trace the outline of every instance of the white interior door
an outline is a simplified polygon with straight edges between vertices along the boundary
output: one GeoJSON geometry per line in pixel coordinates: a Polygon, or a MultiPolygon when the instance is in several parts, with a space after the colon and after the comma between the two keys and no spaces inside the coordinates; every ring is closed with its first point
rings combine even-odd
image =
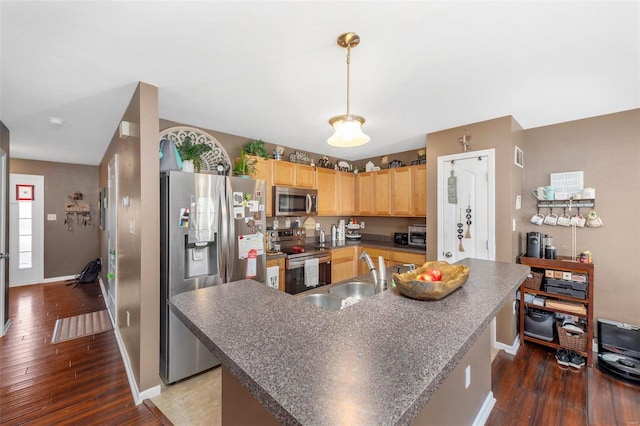
{"type": "Polygon", "coordinates": [[[117,260],[118,256],[117,249],[117,202],[118,198],[117,185],[117,167],[118,163],[116,154],[108,163],[108,179],[107,198],[105,207],[106,213],[106,223],[105,223],[107,239],[108,266],[107,271],[107,283],[106,288],[108,308],[115,326],[117,326],[117,260]]]}
{"type": "Polygon", "coordinates": [[[495,232],[494,193],[495,189],[494,168],[495,150],[484,150],[439,157],[438,162],[438,259],[452,263],[468,257],[495,260],[495,232]]]}
{"type": "Polygon", "coordinates": [[[9,216],[10,224],[10,243],[9,274],[10,286],[24,285],[42,283],[44,278],[44,176],[19,174],[10,174],[10,212],[9,216]]]}
{"type": "Polygon", "coordinates": [[[8,317],[8,293],[7,266],[8,256],[5,231],[6,230],[7,210],[7,187],[8,183],[6,179],[7,165],[7,155],[5,151],[0,148],[0,239],[0,337],[4,336],[10,324],[8,317]]]}

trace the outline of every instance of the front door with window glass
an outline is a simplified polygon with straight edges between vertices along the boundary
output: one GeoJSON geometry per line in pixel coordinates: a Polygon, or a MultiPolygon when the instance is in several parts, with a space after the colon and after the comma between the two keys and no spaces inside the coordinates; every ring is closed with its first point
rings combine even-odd
{"type": "Polygon", "coordinates": [[[9,276],[10,286],[25,285],[43,282],[44,258],[44,240],[43,236],[44,220],[44,177],[35,175],[10,174],[10,243],[9,276]]]}

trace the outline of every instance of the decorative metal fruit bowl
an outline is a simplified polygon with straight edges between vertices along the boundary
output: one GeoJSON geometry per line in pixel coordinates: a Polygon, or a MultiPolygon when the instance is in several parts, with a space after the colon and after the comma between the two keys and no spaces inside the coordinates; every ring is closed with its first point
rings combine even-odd
{"type": "Polygon", "coordinates": [[[450,265],[449,263],[441,261],[430,261],[412,271],[400,274],[396,273],[393,274],[395,285],[403,295],[413,299],[424,300],[440,300],[460,287],[467,281],[469,273],[469,267],[462,265],[450,265]],[[434,267],[441,271],[442,275],[441,279],[437,281],[427,281],[417,278],[434,267]]]}

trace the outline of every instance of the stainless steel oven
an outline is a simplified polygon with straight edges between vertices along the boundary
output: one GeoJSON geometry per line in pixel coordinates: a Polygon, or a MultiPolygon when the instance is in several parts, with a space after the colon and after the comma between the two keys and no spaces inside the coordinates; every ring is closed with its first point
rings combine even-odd
{"type": "Polygon", "coordinates": [[[318,246],[305,244],[306,233],[304,228],[291,228],[289,229],[281,229],[268,231],[270,240],[272,245],[277,247],[286,255],[285,266],[285,291],[291,294],[295,294],[309,290],[316,287],[326,285],[331,283],[331,255],[330,249],[318,246]],[[307,270],[317,275],[317,280],[307,280],[307,270]]]}
{"type": "Polygon", "coordinates": [[[317,198],[318,194],[316,189],[308,189],[279,186],[273,186],[273,216],[304,216],[317,215],[317,198]]]}
{"type": "Polygon", "coordinates": [[[331,259],[330,250],[324,250],[320,251],[312,250],[313,251],[298,254],[288,255],[285,264],[285,291],[290,294],[296,294],[321,286],[331,284],[331,259]],[[318,280],[317,285],[313,285],[307,286],[305,277],[307,260],[315,259],[318,258],[318,280]]]}

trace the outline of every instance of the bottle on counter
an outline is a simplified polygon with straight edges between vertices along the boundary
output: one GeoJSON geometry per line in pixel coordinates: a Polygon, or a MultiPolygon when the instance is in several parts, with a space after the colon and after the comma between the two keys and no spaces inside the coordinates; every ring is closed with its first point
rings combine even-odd
{"type": "Polygon", "coordinates": [[[331,232],[331,236],[332,242],[335,242],[337,239],[337,233],[335,224],[332,224],[331,232]]]}
{"type": "Polygon", "coordinates": [[[287,217],[285,220],[285,228],[289,229],[290,227],[291,229],[291,222],[289,218],[287,217]]]}

